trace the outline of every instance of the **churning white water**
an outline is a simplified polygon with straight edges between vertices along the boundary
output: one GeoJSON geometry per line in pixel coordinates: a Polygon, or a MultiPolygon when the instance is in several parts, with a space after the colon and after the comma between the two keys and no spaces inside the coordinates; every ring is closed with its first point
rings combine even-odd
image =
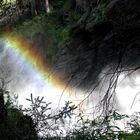
{"type": "MultiPolygon", "coordinates": [[[[51,102],[55,105],[57,106],[60,99],[61,97],[61,103],[64,104],[66,100],[71,100],[71,97],[65,96],[65,94],[62,95],[63,90],[58,90],[53,87],[49,82],[46,83],[35,70],[31,68],[29,64],[23,59],[21,59],[19,54],[14,53],[12,49],[6,45],[10,45],[8,44],[1,39],[0,42],[0,78],[4,80],[8,91],[9,90],[12,96],[13,93],[18,94],[18,98],[19,104],[22,104],[25,108],[29,105],[27,100],[26,102],[26,98],[30,98],[30,94],[32,93],[34,97],[41,96],[45,96],[44,97],[47,102],[51,102]]],[[[116,104],[118,108],[122,113],[131,114],[136,111],[140,111],[139,107],[140,105],[140,79],[139,72],[135,72],[129,76],[125,77],[125,74],[121,74],[118,81],[118,85],[115,90],[116,94],[115,96],[116,100],[116,104]]],[[[98,90],[93,91],[93,96],[88,96],[90,97],[89,102],[93,102],[97,103],[104,96],[100,95],[103,93],[98,90]]],[[[75,94],[71,95],[73,96],[72,100],[76,100],[76,103],[80,102],[87,95],[81,96],[80,94],[76,98],[75,94]]],[[[85,107],[88,111],[88,106],[87,104],[87,108],[85,107]]],[[[105,89],[104,87],[103,90],[105,89]]]]}
{"type": "MultiPolygon", "coordinates": [[[[11,47],[8,46],[11,44],[8,44],[1,39],[0,42],[0,76],[1,80],[4,80],[5,84],[7,90],[10,91],[11,96],[15,94],[19,95],[18,96],[18,101],[21,106],[22,104],[24,108],[25,107],[29,106],[29,102],[25,99],[30,97],[31,92],[33,95],[33,97],[38,97],[36,96],[44,97],[45,101],[48,102],[52,102],[53,105],[57,106],[62,92],[63,91],[59,89],[59,90],[54,87],[55,86],[48,82],[50,81],[45,81],[30,65],[26,60],[21,58],[20,54],[14,52],[11,47]]],[[[65,95],[62,97],[62,102],[60,103],[64,104],[68,99],[65,95]]]]}
{"type": "Polygon", "coordinates": [[[121,107],[121,111],[129,115],[130,115],[135,112],[139,112],[140,110],[140,73],[137,71],[135,72],[129,76],[125,77],[127,75],[123,74],[120,76],[118,86],[116,90],[118,100],[121,107]]]}

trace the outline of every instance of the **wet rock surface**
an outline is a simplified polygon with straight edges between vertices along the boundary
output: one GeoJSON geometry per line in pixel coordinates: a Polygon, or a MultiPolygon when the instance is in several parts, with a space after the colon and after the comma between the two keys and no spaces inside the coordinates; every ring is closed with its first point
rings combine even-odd
{"type": "Polygon", "coordinates": [[[57,56],[57,60],[55,70],[56,73],[60,74],[60,78],[65,81],[70,83],[71,86],[83,88],[88,88],[92,85],[96,83],[100,74],[101,74],[102,70],[109,66],[117,67],[120,62],[121,64],[121,69],[125,70],[126,69],[134,69],[140,65],[140,12],[139,8],[140,2],[135,0],[136,1],[128,0],[111,0],[107,5],[105,11],[105,16],[97,22],[93,16],[93,15],[96,10],[90,10],[88,16],[84,17],[86,20],[78,22],[76,25],[71,28],[71,38],[69,42],[59,49],[57,56]]]}

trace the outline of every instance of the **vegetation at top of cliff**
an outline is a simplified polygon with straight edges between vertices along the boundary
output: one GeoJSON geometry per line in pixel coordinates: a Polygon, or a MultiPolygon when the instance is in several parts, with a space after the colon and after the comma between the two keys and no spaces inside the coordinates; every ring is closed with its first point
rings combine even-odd
{"type": "Polygon", "coordinates": [[[95,10],[96,11],[92,14],[94,18],[94,21],[97,22],[103,20],[104,20],[105,16],[105,12],[107,4],[106,0],[105,2],[99,4],[95,10]]]}
{"type": "Polygon", "coordinates": [[[5,81],[1,80],[0,87],[0,139],[3,140],[14,140],[18,139],[25,140],[37,140],[37,133],[34,126],[34,122],[33,122],[31,117],[26,115],[24,115],[22,111],[18,109],[15,103],[16,103],[17,96],[16,96],[12,99],[9,92],[7,91],[5,87],[4,82],[5,81]]]}
{"type": "MultiPolygon", "coordinates": [[[[28,17],[28,16],[23,18],[25,18],[22,23],[21,20],[13,25],[9,25],[12,26],[12,30],[11,35],[15,35],[20,36],[32,42],[32,41],[36,35],[36,34],[40,33],[46,38],[47,42],[47,46],[48,46],[46,51],[47,55],[47,61],[51,64],[53,64],[55,60],[55,56],[58,49],[58,46],[60,46],[69,40],[69,30],[72,24],[75,24],[77,20],[81,17],[82,13],[76,9],[76,4],[75,6],[74,0],[62,1],[57,0],[59,1],[50,1],[50,6],[49,4],[50,10],[50,12],[46,14],[46,12],[44,11],[39,12],[34,16],[28,17]]],[[[14,23],[14,18],[13,21],[14,23]]]]}
{"type": "Polygon", "coordinates": [[[31,41],[32,40],[34,35],[39,32],[45,33],[44,29],[46,22],[46,21],[43,15],[38,15],[40,16],[37,16],[33,18],[31,19],[33,20],[28,19],[21,24],[15,26],[12,32],[13,35],[16,35],[26,38],[31,41]]]}

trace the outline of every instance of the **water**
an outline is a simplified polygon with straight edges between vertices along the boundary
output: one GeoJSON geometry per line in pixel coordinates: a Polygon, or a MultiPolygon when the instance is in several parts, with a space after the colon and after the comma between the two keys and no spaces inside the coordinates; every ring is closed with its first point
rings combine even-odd
{"type": "MultiPolygon", "coordinates": [[[[0,59],[0,78],[4,80],[6,88],[10,93],[12,95],[17,94],[18,96],[18,101],[20,105],[21,103],[24,107],[28,107],[29,105],[28,101],[26,101],[26,98],[30,98],[30,95],[32,92],[33,96],[34,97],[40,96],[42,97],[43,96],[47,102],[51,102],[56,105],[58,105],[59,100],[62,93],[62,90],[60,89],[56,89],[53,84],[48,81],[50,80],[45,80],[40,74],[40,73],[35,70],[26,59],[24,59],[10,47],[10,44],[8,44],[1,39],[0,42],[0,54],[1,52],[0,59]]],[[[62,98],[62,104],[63,106],[65,102],[64,101],[69,99],[64,95],[62,98]]]]}
{"type": "MultiPolygon", "coordinates": [[[[26,101],[26,98],[30,98],[30,94],[32,93],[34,97],[40,96],[44,96],[45,100],[48,102],[52,102],[54,106],[58,106],[61,98],[61,104],[64,105],[65,101],[70,100],[77,104],[81,102],[85,97],[87,97],[89,93],[85,94],[83,91],[73,90],[68,93],[66,97],[64,93],[63,96],[61,96],[64,89],[56,89],[54,84],[53,86],[49,81],[43,80],[39,73],[34,69],[33,69],[27,61],[27,60],[21,58],[20,54],[14,52],[14,50],[5,42],[1,38],[0,43],[0,79],[4,79],[6,88],[10,91],[11,95],[16,94],[18,94],[18,100],[20,105],[21,103],[24,107],[28,107],[29,105],[28,101],[26,101]],[[76,91],[80,93],[76,94],[75,93],[76,91]]],[[[116,100],[115,106],[120,112],[125,113],[130,115],[136,111],[140,111],[139,108],[140,104],[139,99],[140,101],[140,93],[139,95],[140,87],[140,78],[139,73],[138,71],[125,78],[125,73],[121,74],[119,78],[117,87],[115,91],[116,92],[115,96],[116,100]]],[[[89,99],[85,100],[84,107],[82,108],[89,113],[90,113],[94,110],[93,106],[95,107],[100,101],[103,97],[104,93],[106,93],[107,88],[109,80],[106,80],[102,89],[99,86],[98,89],[94,90],[89,99]]]]}

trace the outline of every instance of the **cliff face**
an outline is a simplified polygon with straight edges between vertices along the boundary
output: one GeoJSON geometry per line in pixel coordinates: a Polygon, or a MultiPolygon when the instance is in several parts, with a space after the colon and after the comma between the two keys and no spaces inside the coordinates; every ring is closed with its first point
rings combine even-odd
{"type": "Polygon", "coordinates": [[[60,49],[57,55],[58,58],[56,64],[55,71],[61,75],[60,78],[66,81],[70,81],[70,85],[83,88],[89,87],[98,81],[99,74],[106,68],[110,66],[109,71],[119,70],[123,71],[127,71],[130,69],[138,69],[140,65],[140,5],[140,1],[136,0],[110,0],[106,3],[100,2],[96,7],[90,7],[87,11],[77,23],[77,24],[72,27],[70,32],[71,38],[69,42],[62,47],[60,49]]]}

